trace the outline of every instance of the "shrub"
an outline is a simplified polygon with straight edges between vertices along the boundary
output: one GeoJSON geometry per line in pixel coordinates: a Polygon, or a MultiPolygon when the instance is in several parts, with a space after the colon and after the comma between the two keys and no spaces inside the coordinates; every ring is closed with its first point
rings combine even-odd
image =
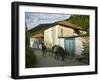
{"type": "Polygon", "coordinates": [[[86,57],[87,58],[89,58],[89,37],[87,36],[88,37],[84,37],[85,42],[84,40],[83,42],[84,48],[82,55],[86,57]]]}
{"type": "Polygon", "coordinates": [[[26,39],[25,44],[26,42],[26,48],[24,49],[26,49],[25,62],[25,67],[27,68],[31,68],[36,66],[37,62],[37,61],[36,57],[32,48],[30,48],[30,37],[29,33],[27,29],[27,26],[26,29],[26,39]]]}
{"type": "Polygon", "coordinates": [[[84,49],[82,53],[82,56],[85,58],[82,58],[82,61],[88,64],[89,64],[89,37],[87,35],[85,38],[84,36],[83,46],[84,44],[84,49]]]}
{"type": "Polygon", "coordinates": [[[36,66],[37,62],[36,57],[32,48],[28,47],[26,50],[26,68],[31,68],[36,66]]]}

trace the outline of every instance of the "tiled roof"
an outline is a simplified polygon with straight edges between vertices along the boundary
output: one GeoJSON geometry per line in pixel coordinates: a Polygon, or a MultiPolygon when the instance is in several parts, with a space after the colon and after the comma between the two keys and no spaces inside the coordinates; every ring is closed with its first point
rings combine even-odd
{"type": "Polygon", "coordinates": [[[66,20],[62,20],[64,21],[60,21],[53,23],[45,24],[41,24],[37,26],[30,30],[29,30],[32,35],[34,31],[34,34],[36,31],[36,34],[40,32],[42,32],[47,29],[56,25],[60,25],[66,27],[68,27],[74,29],[82,30],[81,27],[75,24],[73,24],[66,20]]]}
{"type": "Polygon", "coordinates": [[[44,37],[43,33],[39,33],[39,34],[34,35],[31,37],[36,38],[43,38],[44,37]]]}
{"type": "Polygon", "coordinates": [[[63,21],[56,22],[57,24],[62,25],[66,27],[69,27],[75,29],[79,29],[80,31],[81,27],[75,24],[73,24],[66,20],[65,20],[63,21]]]}

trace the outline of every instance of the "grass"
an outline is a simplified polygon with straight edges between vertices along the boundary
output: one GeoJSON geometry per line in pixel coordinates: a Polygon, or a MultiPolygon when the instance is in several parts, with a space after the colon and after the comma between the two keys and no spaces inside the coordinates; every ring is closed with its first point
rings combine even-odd
{"type": "Polygon", "coordinates": [[[26,50],[26,68],[31,68],[36,67],[37,61],[36,57],[32,48],[28,47],[26,50]]]}

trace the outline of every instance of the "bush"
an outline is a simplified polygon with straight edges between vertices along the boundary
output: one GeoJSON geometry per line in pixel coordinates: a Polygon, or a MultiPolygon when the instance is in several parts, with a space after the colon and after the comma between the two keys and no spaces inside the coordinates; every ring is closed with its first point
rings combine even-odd
{"type": "Polygon", "coordinates": [[[31,68],[36,66],[37,62],[36,57],[32,48],[28,47],[26,50],[26,68],[31,68]]]}
{"type": "Polygon", "coordinates": [[[89,37],[87,35],[85,38],[84,36],[83,46],[84,44],[84,49],[82,53],[82,56],[85,57],[81,59],[84,63],[89,64],[89,37]]]}
{"type": "Polygon", "coordinates": [[[27,26],[26,29],[26,39],[25,44],[26,42],[26,48],[24,49],[26,49],[25,62],[25,67],[27,68],[31,68],[36,66],[37,62],[37,61],[36,57],[32,48],[30,48],[30,37],[29,33],[27,29],[27,26]]]}
{"type": "Polygon", "coordinates": [[[89,37],[87,36],[88,37],[84,37],[85,42],[84,40],[83,42],[84,48],[82,55],[87,58],[89,58],[89,37]]]}

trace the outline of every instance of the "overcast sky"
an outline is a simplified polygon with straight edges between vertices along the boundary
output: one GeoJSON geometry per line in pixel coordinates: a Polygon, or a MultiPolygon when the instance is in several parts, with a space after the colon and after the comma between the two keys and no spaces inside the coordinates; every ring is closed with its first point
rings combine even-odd
{"type": "Polygon", "coordinates": [[[69,18],[70,16],[71,15],[63,14],[58,14],[44,13],[39,13],[29,12],[25,12],[25,19],[27,26],[28,30],[29,30],[35,27],[40,24],[44,24],[51,23],[58,21],[64,20],[69,18]]]}

